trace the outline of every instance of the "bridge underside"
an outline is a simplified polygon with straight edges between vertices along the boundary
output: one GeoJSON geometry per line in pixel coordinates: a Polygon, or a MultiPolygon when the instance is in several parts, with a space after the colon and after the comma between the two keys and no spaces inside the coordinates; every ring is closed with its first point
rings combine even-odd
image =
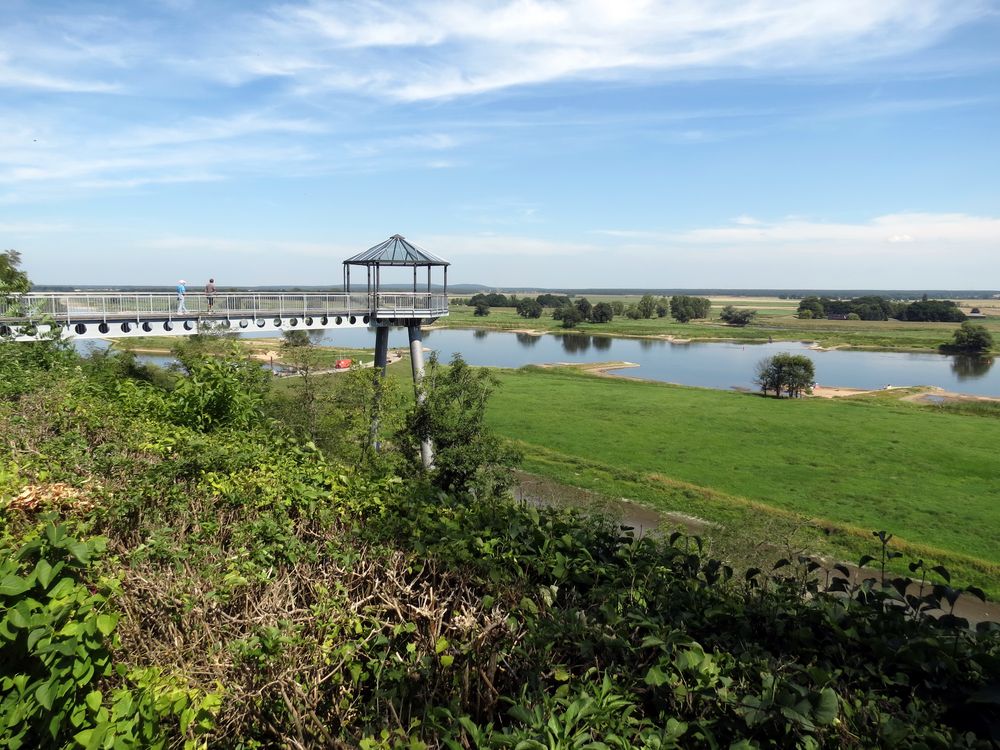
{"type": "Polygon", "coordinates": [[[429,325],[437,318],[376,318],[365,316],[277,317],[262,318],[244,317],[219,318],[195,316],[174,316],[168,319],[145,318],[140,323],[133,319],[129,320],[99,319],[75,322],[72,326],[42,324],[0,325],[0,334],[11,340],[24,342],[40,340],[51,336],[54,326],[62,338],[78,340],[141,337],[183,336],[211,333],[281,333],[292,330],[315,330],[387,327],[407,327],[411,325],[429,325]]]}
{"type": "Polygon", "coordinates": [[[55,328],[59,336],[69,339],[121,338],[155,336],[182,336],[203,333],[278,333],[290,330],[322,330],[326,329],[409,326],[429,323],[448,314],[447,297],[436,294],[321,295],[274,294],[270,295],[219,295],[210,299],[203,295],[189,295],[185,301],[188,309],[176,312],[177,300],[167,295],[148,296],[128,295],[67,295],[31,293],[17,299],[0,319],[0,338],[17,341],[30,341],[52,336],[55,328]]]}

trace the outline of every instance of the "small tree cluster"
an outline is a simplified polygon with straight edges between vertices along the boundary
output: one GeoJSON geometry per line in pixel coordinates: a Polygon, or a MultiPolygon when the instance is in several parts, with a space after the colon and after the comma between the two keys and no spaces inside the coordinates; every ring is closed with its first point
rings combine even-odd
{"type": "Polygon", "coordinates": [[[516,304],[516,311],[521,317],[528,318],[540,318],[543,312],[543,307],[538,301],[527,298],[523,298],[516,304]]]}
{"type": "Polygon", "coordinates": [[[783,392],[794,398],[811,391],[815,378],[815,369],[812,360],[805,356],[781,353],[763,359],[757,364],[755,381],[761,388],[763,394],[773,391],[776,397],[780,398],[783,392]]]}
{"type": "Polygon", "coordinates": [[[563,328],[572,328],[581,322],[588,321],[592,323],[607,323],[612,321],[614,316],[614,308],[610,303],[604,302],[594,305],[585,297],[577,300],[575,304],[566,303],[553,311],[553,319],[562,321],[563,328]]]}
{"type": "Polygon", "coordinates": [[[685,323],[693,319],[704,318],[708,318],[711,307],[711,302],[708,298],[683,295],[676,295],[671,298],[670,305],[670,311],[673,318],[680,322],[685,323]]]}
{"type": "Polygon", "coordinates": [[[954,348],[971,353],[978,353],[988,351],[993,348],[994,342],[992,335],[984,326],[965,321],[953,334],[954,348]]]}
{"type": "Polygon", "coordinates": [[[746,309],[738,309],[731,305],[727,305],[722,310],[720,314],[720,319],[727,324],[741,327],[750,324],[755,318],[757,314],[756,310],[746,309]]]}

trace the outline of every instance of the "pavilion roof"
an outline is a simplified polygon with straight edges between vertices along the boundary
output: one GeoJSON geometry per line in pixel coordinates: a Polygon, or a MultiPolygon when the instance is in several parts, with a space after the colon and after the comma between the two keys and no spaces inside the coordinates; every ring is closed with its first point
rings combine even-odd
{"type": "Polygon", "coordinates": [[[429,252],[409,241],[399,234],[395,234],[386,240],[344,261],[344,265],[389,266],[449,266],[449,262],[429,252]]]}

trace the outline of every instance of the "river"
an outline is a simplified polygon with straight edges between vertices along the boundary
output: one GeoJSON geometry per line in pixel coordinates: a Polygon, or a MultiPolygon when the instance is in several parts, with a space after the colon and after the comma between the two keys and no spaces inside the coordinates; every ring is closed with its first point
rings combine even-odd
{"type": "MultiPolygon", "coordinates": [[[[441,329],[424,331],[424,346],[437,352],[443,362],[459,352],[472,365],[517,368],[528,364],[627,361],[638,366],[616,371],[616,375],[722,389],[756,389],[753,379],[756,363],[764,357],[781,352],[809,355],[815,365],[817,382],[822,385],[864,389],[921,385],[938,386],[946,390],[977,395],[1000,397],[1000,368],[993,368],[993,359],[939,354],[843,350],[821,351],[799,342],[779,342],[759,344],[716,342],[679,343],[656,339],[622,338],[573,333],[543,335],[467,329],[441,329]]],[[[375,335],[365,328],[323,331],[322,344],[350,348],[373,348],[375,335]]],[[[389,347],[405,349],[408,345],[405,328],[390,330],[389,347]]],[[[168,358],[148,357],[152,361],[162,365],[168,358]]]]}

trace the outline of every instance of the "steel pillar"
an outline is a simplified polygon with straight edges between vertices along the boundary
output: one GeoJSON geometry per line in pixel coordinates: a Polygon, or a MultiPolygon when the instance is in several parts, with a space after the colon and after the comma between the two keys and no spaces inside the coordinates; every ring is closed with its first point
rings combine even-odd
{"type": "MultiPolygon", "coordinates": [[[[419,321],[411,321],[408,328],[413,381],[418,405],[423,403],[425,399],[425,394],[421,386],[424,375],[424,369],[422,337],[419,321]]],[[[433,465],[433,448],[429,438],[421,441],[421,457],[424,468],[429,470],[433,465]]]]}
{"type": "Polygon", "coordinates": [[[381,371],[383,378],[387,372],[387,361],[389,328],[386,326],[380,326],[376,328],[375,355],[375,359],[374,366],[381,371]]]}

